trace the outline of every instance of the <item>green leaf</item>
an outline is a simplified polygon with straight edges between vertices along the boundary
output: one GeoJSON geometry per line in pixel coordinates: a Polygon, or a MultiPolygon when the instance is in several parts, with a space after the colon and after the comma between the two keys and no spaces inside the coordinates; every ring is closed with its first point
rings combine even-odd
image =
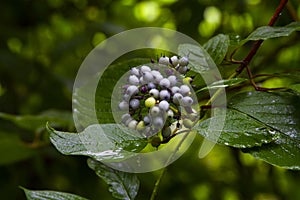
{"type": "Polygon", "coordinates": [[[115,123],[112,113],[111,106],[111,101],[113,89],[118,81],[122,75],[128,71],[132,67],[137,66],[145,63],[149,63],[149,59],[141,58],[137,59],[132,59],[114,64],[109,66],[102,75],[98,83],[97,75],[93,78],[88,83],[81,87],[76,89],[73,95],[73,110],[77,112],[75,112],[76,118],[80,124],[84,127],[97,123],[102,123],[100,124],[109,123],[115,123]],[[92,86],[95,82],[99,84],[95,92],[91,90],[92,86]],[[91,102],[94,98],[95,102],[91,102]],[[95,117],[93,114],[96,112],[95,117]]]}
{"type": "Polygon", "coordinates": [[[249,92],[247,93],[243,93],[235,96],[229,104],[231,108],[238,110],[259,121],[272,129],[272,133],[276,133],[276,139],[270,143],[258,147],[246,149],[244,151],[252,154],[254,157],[259,158],[271,164],[291,169],[300,169],[300,111],[300,96],[287,92],[275,92],[271,93],[263,92],[249,92]]]}
{"type": "Polygon", "coordinates": [[[217,65],[221,63],[225,57],[230,43],[229,37],[228,35],[220,34],[210,39],[208,42],[203,45],[204,49],[206,50],[217,65]]]}
{"type": "Polygon", "coordinates": [[[254,31],[245,39],[246,41],[253,40],[264,40],[272,38],[288,36],[295,31],[299,31],[300,29],[300,22],[293,22],[283,27],[279,27],[263,26],[258,28],[254,31]]]}
{"type": "Polygon", "coordinates": [[[300,84],[296,84],[289,86],[289,88],[296,92],[300,95],[300,84]]]}
{"type": "Polygon", "coordinates": [[[129,200],[131,200],[135,198],[138,192],[140,183],[138,178],[136,174],[128,173],[120,171],[118,171],[108,167],[100,162],[96,161],[92,159],[88,159],[88,166],[95,171],[96,174],[101,178],[108,184],[110,185],[109,190],[112,194],[112,196],[118,199],[129,200]]]}
{"type": "Polygon", "coordinates": [[[77,195],[72,194],[63,192],[52,191],[42,190],[29,190],[25,188],[21,187],[20,187],[25,193],[27,200],[42,200],[40,199],[47,200],[84,200],[88,200],[85,198],[81,197],[77,195]]]}
{"type": "Polygon", "coordinates": [[[195,92],[200,92],[206,90],[221,88],[224,88],[237,85],[244,82],[248,80],[249,79],[241,78],[233,78],[229,80],[222,80],[214,82],[210,85],[206,87],[199,89],[201,90],[199,90],[195,92]]]}
{"type": "Polygon", "coordinates": [[[214,120],[218,120],[218,117],[208,118],[210,119],[205,120],[198,125],[195,129],[196,131],[207,139],[216,142],[220,144],[227,145],[238,148],[247,148],[256,146],[260,146],[265,143],[268,143],[274,140],[277,136],[271,128],[249,116],[236,110],[228,108],[226,112],[226,120],[224,126],[222,130],[216,130],[212,127],[209,126],[214,120]],[[218,131],[222,131],[221,136],[220,134],[219,138],[213,133],[218,133],[218,131]]]}
{"type": "Polygon", "coordinates": [[[45,124],[49,121],[51,125],[51,126],[60,127],[69,127],[73,126],[73,121],[71,112],[62,111],[54,110],[49,110],[44,112],[39,115],[20,115],[22,116],[8,114],[6,113],[0,113],[0,118],[5,119],[11,121],[20,127],[26,129],[36,131],[36,130],[45,128],[45,124]]]}
{"type": "Polygon", "coordinates": [[[127,131],[122,130],[117,124],[98,124],[96,125],[92,125],[88,127],[80,133],[73,133],[57,131],[48,126],[47,125],[47,129],[50,133],[50,139],[52,143],[62,154],[69,155],[82,155],[91,157],[99,161],[111,161],[122,160],[135,155],[135,153],[140,151],[147,145],[147,141],[138,137],[132,135],[127,131]]]}
{"type": "Polygon", "coordinates": [[[9,164],[26,159],[27,159],[32,156],[35,155],[35,151],[31,148],[30,147],[25,145],[18,136],[10,133],[11,134],[5,134],[1,133],[0,136],[0,155],[1,153],[0,160],[0,165],[9,164]]]}
{"type": "Polygon", "coordinates": [[[197,45],[187,44],[183,44],[178,46],[178,54],[181,56],[188,56],[189,60],[189,66],[190,64],[192,70],[196,72],[201,74],[212,69],[214,69],[217,67],[216,66],[213,60],[203,47],[197,45]]]}

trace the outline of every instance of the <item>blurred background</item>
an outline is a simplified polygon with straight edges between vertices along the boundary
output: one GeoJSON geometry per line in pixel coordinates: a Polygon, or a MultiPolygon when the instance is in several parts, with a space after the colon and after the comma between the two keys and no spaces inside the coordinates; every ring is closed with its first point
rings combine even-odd
{"type": "MultiPolygon", "coordinates": [[[[182,32],[203,44],[211,37],[220,33],[228,34],[236,38],[244,38],[256,28],[267,24],[280,1],[244,0],[235,1],[229,0],[164,0],[150,1],[128,0],[101,0],[97,1],[79,0],[46,0],[42,1],[32,0],[1,0],[0,13],[0,153],[0,191],[1,199],[26,199],[19,186],[31,189],[43,189],[70,192],[92,199],[112,199],[107,185],[88,168],[85,157],[62,156],[50,143],[45,128],[46,121],[53,121],[53,126],[66,131],[75,131],[71,115],[73,83],[78,69],[86,56],[100,42],[113,35],[125,30],[146,26],[164,27],[182,32]]],[[[186,154],[168,168],[161,185],[157,199],[222,199],[226,200],[249,199],[261,200],[266,199],[300,199],[300,172],[285,170],[254,159],[249,155],[227,147],[217,146],[206,158],[199,160],[197,155],[202,138],[199,136],[186,154]]],[[[300,46],[299,33],[289,37],[266,41],[253,62],[254,73],[281,72],[299,68],[300,58],[300,46]]],[[[159,172],[139,174],[141,186],[137,199],[149,199],[159,172]]],[[[275,25],[286,25],[300,16],[300,6],[298,0],[291,0],[275,25]]],[[[236,54],[236,59],[243,58],[249,49],[247,44],[236,54]]],[[[222,66],[224,71],[233,70],[229,67],[222,66]]]]}

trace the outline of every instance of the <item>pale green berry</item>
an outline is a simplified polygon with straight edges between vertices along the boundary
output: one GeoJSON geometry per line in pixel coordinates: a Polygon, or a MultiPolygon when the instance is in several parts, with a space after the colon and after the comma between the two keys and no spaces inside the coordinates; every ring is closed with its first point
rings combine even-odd
{"type": "Polygon", "coordinates": [[[162,129],[162,134],[163,138],[168,138],[171,134],[172,132],[170,127],[167,127],[162,129]]]}
{"type": "Polygon", "coordinates": [[[137,128],[136,127],[138,123],[137,121],[133,119],[133,120],[130,121],[128,125],[128,128],[133,130],[137,128]]]}
{"type": "Polygon", "coordinates": [[[191,128],[195,125],[194,124],[190,119],[184,119],[183,121],[183,125],[187,128],[191,128]]]}
{"type": "Polygon", "coordinates": [[[153,136],[151,140],[151,145],[156,148],[160,146],[161,142],[161,138],[158,136],[153,136]]]}
{"type": "Polygon", "coordinates": [[[146,99],[145,102],[145,106],[149,108],[151,108],[155,105],[156,101],[154,97],[150,97],[146,99]]]}
{"type": "Polygon", "coordinates": [[[145,129],[145,125],[144,121],[141,121],[137,124],[136,129],[136,130],[141,131],[145,129]]]}

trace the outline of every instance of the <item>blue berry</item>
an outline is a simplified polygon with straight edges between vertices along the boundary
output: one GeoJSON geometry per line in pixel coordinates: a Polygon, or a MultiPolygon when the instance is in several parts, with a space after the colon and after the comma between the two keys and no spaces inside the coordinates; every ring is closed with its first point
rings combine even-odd
{"type": "Polygon", "coordinates": [[[177,77],[173,75],[172,75],[168,77],[168,79],[170,82],[170,86],[172,86],[176,85],[177,81],[177,77]]]}
{"type": "Polygon", "coordinates": [[[149,92],[149,94],[155,98],[158,98],[159,96],[159,90],[155,89],[151,89],[149,92]]]}
{"type": "Polygon", "coordinates": [[[165,100],[161,101],[159,104],[159,108],[165,111],[167,111],[169,108],[169,103],[165,100]]]}
{"type": "Polygon", "coordinates": [[[185,96],[186,94],[187,96],[190,92],[190,90],[189,86],[185,85],[181,85],[180,88],[180,93],[185,96]]]}
{"type": "Polygon", "coordinates": [[[160,111],[160,108],[156,106],[155,106],[151,108],[150,113],[152,116],[155,116],[159,115],[160,111]]]}
{"type": "Polygon", "coordinates": [[[165,56],[163,56],[159,58],[158,63],[164,65],[169,65],[169,58],[165,56]]]}
{"type": "Polygon", "coordinates": [[[147,72],[151,72],[151,68],[149,66],[143,65],[143,67],[142,65],[140,69],[142,73],[147,72]]]}
{"type": "Polygon", "coordinates": [[[128,102],[124,101],[123,101],[119,103],[119,109],[124,111],[127,110],[128,110],[129,106],[128,102]]]}
{"type": "Polygon", "coordinates": [[[130,100],[129,104],[131,108],[135,110],[139,108],[140,104],[140,101],[137,99],[133,99],[131,100],[130,100]]]}
{"type": "Polygon", "coordinates": [[[161,87],[165,87],[166,88],[170,87],[170,81],[166,78],[164,78],[160,80],[159,84],[161,87]]]}
{"type": "Polygon", "coordinates": [[[126,91],[126,95],[127,94],[131,96],[134,95],[138,93],[138,87],[134,85],[132,85],[128,87],[126,91]]]}
{"type": "Polygon", "coordinates": [[[178,56],[172,56],[169,61],[172,65],[173,66],[175,67],[176,66],[180,63],[179,62],[178,56]]]}
{"type": "Polygon", "coordinates": [[[179,64],[180,66],[184,66],[188,65],[189,61],[187,57],[185,55],[183,58],[182,56],[179,60],[179,64]]]}
{"type": "Polygon", "coordinates": [[[165,100],[171,99],[170,98],[170,92],[169,94],[168,90],[161,90],[159,96],[160,94],[160,99],[165,100]]]}
{"type": "Polygon", "coordinates": [[[153,75],[151,74],[152,73],[147,71],[143,73],[143,80],[147,82],[149,82],[153,81],[153,75]]]}
{"type": "Polygon", "coordinates": [[[139,68],[138,70],[135,66],[134,68],[131,68],[130,72],[132,75],[139,76],[139,68]]]}
{"type": "Polygon", "coordinates": [[[130,84],[134,85],[138,85],[139,83],[139,78],[138,77],[134,75],[130,75],[128,81],[130,84]]]}
{"type": "Polygon", "coordinates": [[[143,119],[143,120],[145,124],[145,125],[149,125],[151,122],[151,118],[149,116],[145,116],[143,119]]]}
{"type": "Polygon", "coordinates": [[[183,97],[180,93],[175,93],[173,96],[173,102],[178,105],[179,105],[183,97]]]}
{"type": "Polygon", "coordinates": [[[180,92],[180,88],[176,86],[173,86],[171,89],[172,93],[174,94],[180,92]]]}
{"type": "Polygon", "coordinates": [[[193,103],[193,99],[190,97],[188,96],[186,96],[182,98],[182,102],[184,106],[191,106],[193,103]]]}
{"type": "Polygon", "coordinates": [[[164,121],[162,117],[155,117],[153,120],[153,125],[160,128],[164,125],[164,121]]]}
{"type": "Polygon", "coordinates": [[[155,84],[151,82],[149,82],[148,85],[148,89],[151,89],[149,90],[156,88],[155,84]]]}

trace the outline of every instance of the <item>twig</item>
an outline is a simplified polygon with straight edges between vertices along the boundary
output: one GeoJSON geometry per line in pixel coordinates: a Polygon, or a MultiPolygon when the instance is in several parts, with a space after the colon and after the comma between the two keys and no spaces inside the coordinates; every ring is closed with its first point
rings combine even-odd
{"type": "MultiPolygon", "coordinates": [[[[246,57],[241,63],[241,64],[236,70],[236,76],[240,74],[249,64],[256,53],[263,42],[263,40],[257,40],[253,45],[250,51],[246,57]]],[[[288,1],[289,0],[281,0],[280,3],[277,8],[274,14],[270,20],[268,24],[269,26],[273,26],[274,24],[281,14],[282,11],[288,1]]]]}

